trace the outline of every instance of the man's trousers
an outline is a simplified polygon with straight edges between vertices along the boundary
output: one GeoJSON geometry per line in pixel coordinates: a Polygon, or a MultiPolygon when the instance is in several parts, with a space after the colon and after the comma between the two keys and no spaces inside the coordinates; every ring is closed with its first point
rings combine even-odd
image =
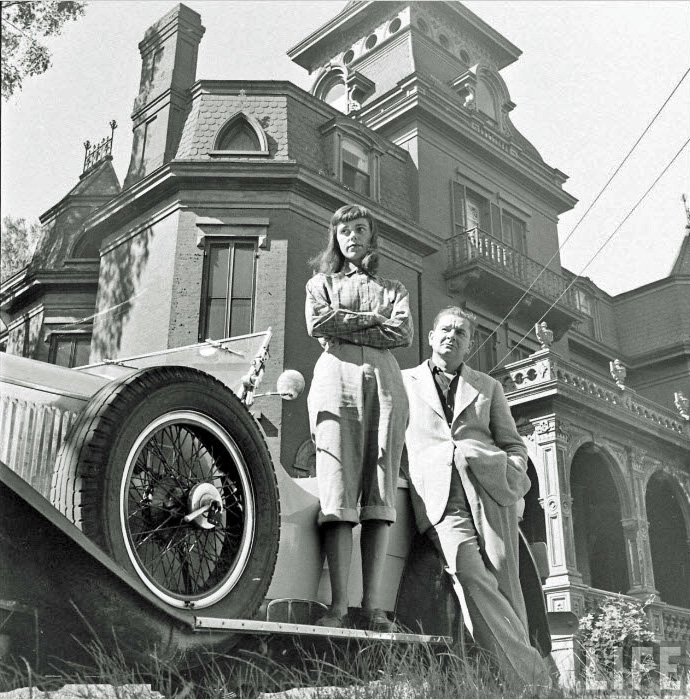
{"type": "Polygon", "coordinates": [[[516,680],[525,685],[548,688],[551,683],[546,665],[537,650],[530,645],[527,630],[505,595],[499,590],[498,581],[481,551],[476,530],[466,500],[459,474],[453,469],[449,498],[442,520],[426,532],[444,558],[447,572],[451,575],[454,587],[462,608],[465,624],[477,644],[496,657],[508,680],[516,680]]]}

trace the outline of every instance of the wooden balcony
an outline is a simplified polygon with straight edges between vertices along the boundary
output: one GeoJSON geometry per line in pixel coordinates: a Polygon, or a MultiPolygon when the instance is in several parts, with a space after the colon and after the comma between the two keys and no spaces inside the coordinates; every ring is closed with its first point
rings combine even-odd
{"type": "Polygon", "coordinates": [[[467,297],[474,298],[497,313],[506,314],[515,306],[514,314],[523,316],[524,321],[530,324],[539,321],[543,316],[558,339],[574,323],[584,321],[584,315],[578,310],[574,288],[569,288],[566,278],[551,270],[480,229],[473,228],[451,238],[446,242],[447,254],[447,265],[444,275],[452,292],[461,292],[467,297]]]}

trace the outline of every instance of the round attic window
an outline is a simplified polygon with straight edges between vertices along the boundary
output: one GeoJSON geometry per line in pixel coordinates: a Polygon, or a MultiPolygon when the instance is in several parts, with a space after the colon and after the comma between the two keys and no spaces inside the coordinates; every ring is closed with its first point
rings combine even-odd
{"type": "Polygon", "coordinates": [[[424,34],[428,34],[429,33],[429,29],[427,24],[422,18],[418,19],[417,24],[419,28],[424,34]]]}
{"type": "Polygon", "coordinates": [[[460,58],[464,63],[469,64],[470,62],[470,57],[467,51],[463,49],[463,50],[460,51],[460,58]]]}
{"type": "Polygon", "coordinates": [[[396,33],[400,29],[401,25],[401,21],[400,18],[396,18],[390,23],[389,28],[389,33],[392,34],[396,33]]]}
{"type": "Polygon", "coordinates": [[[448,50],[450,46],[450,44],[449,40],[447,36],[443,34],[440,34],[438,38],[439,43],[444,49],[448,50]]]}
{"type": "Polygon", "coordinates": [[[349,50],[344,54],[343,59],[344,64],[348,64],[352,62],[354,58],[354,52],[353,50],[349,50]]]}
{"type": "Polygon", "coordinates": [[[371,34],[367,39],[365,45],[366,49],[371,49],[375,46],[377,42],[377,38],[376,34],[371,34]]]}

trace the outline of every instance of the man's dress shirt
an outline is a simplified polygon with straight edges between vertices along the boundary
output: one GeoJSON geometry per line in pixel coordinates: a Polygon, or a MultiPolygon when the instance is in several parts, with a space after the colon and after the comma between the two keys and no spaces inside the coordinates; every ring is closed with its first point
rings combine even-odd
{"type": "Polygon", "coordinates": [[[452,377],[434,364],[433,360],[429,359],[429,367],[432,373],[436,387],[446,419],[450,426],[453,418],[454,410],[455,396],[460,375],[463,366],[462,363],[452,377]]]}

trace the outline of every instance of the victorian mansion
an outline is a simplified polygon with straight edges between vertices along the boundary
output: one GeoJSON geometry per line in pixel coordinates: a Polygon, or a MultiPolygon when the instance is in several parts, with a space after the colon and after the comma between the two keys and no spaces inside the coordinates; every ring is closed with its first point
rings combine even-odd
{"type": "MultiPolygon", "coordinates": [[[[265,383],[271,385],[284,368],[299,369],[308,380],[320,349],[304,328],[304,287],[311,273],[306,261],[322,247],[330,214],[343,203],[358,202],[371,209],[379,227],[382,276],[400,280],[409,291],[416,329],[415,345],[395,353],[403,369],[428,356],[426,337],[437,309],[451,303],[469,308],[479,319],[477,350],[469,363],[501,380],[527,447],[534,487],[528,499],[524,527],[529,539],[546,541],[551,572],[544,585],[549,610],[583,614],[590,603],[616,592],[653,602],[646,608],[658,638],[690,643],[690,229],[678,231],[678,255],[669,276],[614,297],[560,266],[557,217],[577,202],[564,188],[567,175],[543,160],[537,148],[510,122],[514,104],[500,71],[519,59],[520,49],[458,2],[353,2],[297,43],[288,55],[314,77],[310,92],[283,81],[205,80],[196,76],[197,54],[205,31],[199,14],[179,4],[146,31],[141,42],[141,79],[132,114],[133,142],[130,165],[122,183],[114,172],[109,142],[92,152],[77,183],[41,217],[43,236],[29,266],[3,282],[0,297],[6,352],[73,366],[274,328],[265,383]]],[[[274,456],[295,477],[309,474],[314,460],[305,400],[282,404],[277,396],[262,402],[260,419],[274,456]]],[[[554,636],[554,654],[565,670],[571,666],[573,632],[554,636]]]]}

